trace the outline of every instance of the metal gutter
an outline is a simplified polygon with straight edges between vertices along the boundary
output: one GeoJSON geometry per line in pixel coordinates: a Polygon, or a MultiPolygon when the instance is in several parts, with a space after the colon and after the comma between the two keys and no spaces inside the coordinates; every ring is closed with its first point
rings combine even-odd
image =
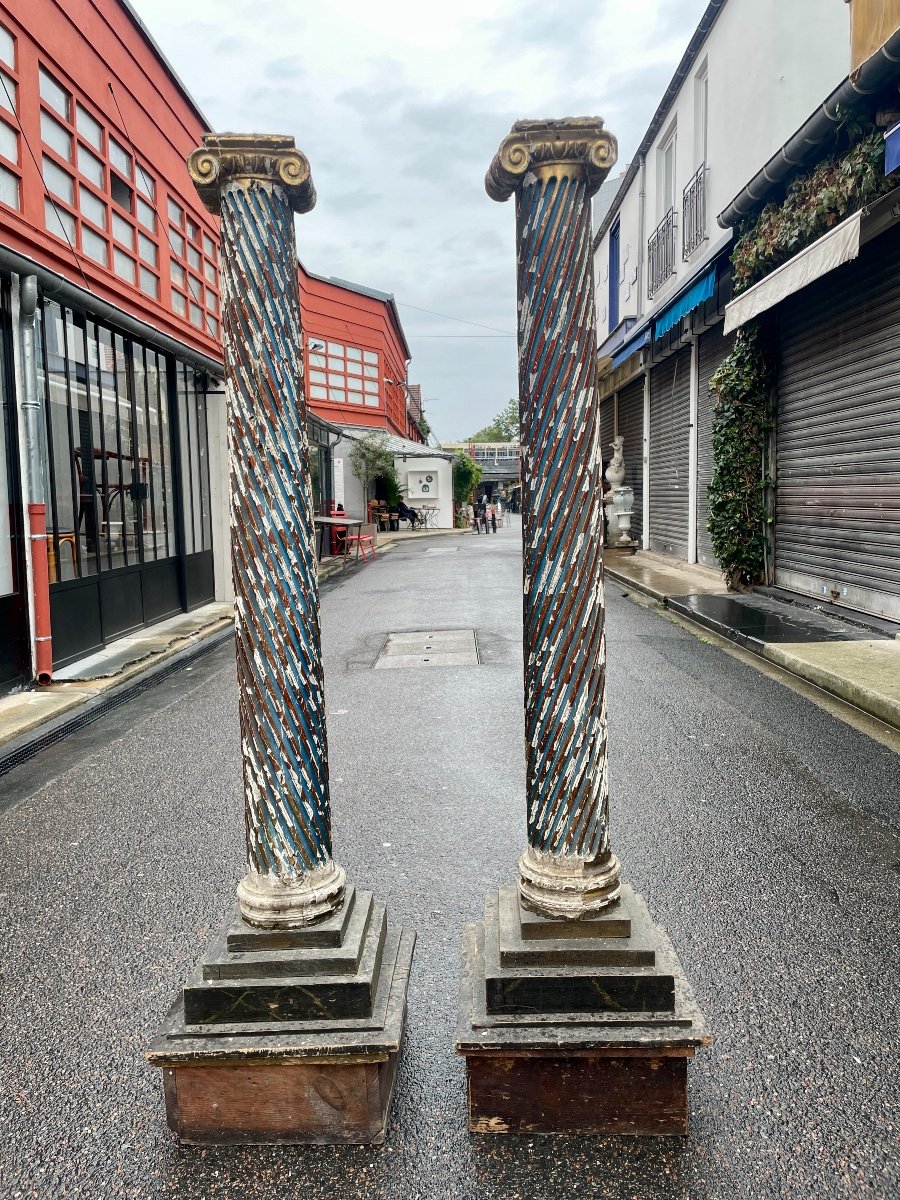
{"type": "Polygon", "coordinates": [[[593,240],[593,249],[597,248],[603,236],[617,215],[622,200],[641,166],[643,160],[660,130],[713,25],[728,0],[711,0],[708,5],[662,98],[641,143],[628,166],[616,195],[593,240]]]}
{"type": "Polygon", "coordinates": [[[883,46],[835,89],[823,103],[750,181],[716,218],[722,228],[731,228],[764,201],[769,192],[810,159],[817,148],[830,137],[844,116],[838,110],[856,106],[863,100],[879,93],[889,84],[896,81],[900,90],[900,28],[883,46]]]}
{"type": "Polygon", "coordinates": [[[28,257],[6,247],[0,245],[0,268],[20,276],[34,276],[45,293],[79,308],[85,308],[93,315],[107,321],[136,336],[152,342],[158,347],[198,366],[215,378],[224,378],[224,364],[210,357],[94,295],[28,257]]]}

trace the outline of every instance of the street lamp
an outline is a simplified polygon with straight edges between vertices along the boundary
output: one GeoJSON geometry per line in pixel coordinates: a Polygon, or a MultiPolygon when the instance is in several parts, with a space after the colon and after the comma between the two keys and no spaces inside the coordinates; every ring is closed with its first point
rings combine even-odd
{"type": "Polygon", "coordinates": [[[609,828],[605,619],[602,562],[602,518],[590,202],[616,160],[616,143],[599,118],[517,122],[490,165],[485,187],[493,200],[516,199],[524,593],[524,679],[527,845],[518,862],[518,884],[487,897],[484,922],[465,928],[457,1050],[466,1057],[470,1130],[481,1132],[685,1133],[687,1126],[686,1061],[708,1038],[674,950],[642,899],[622,879],[609,828]]]}

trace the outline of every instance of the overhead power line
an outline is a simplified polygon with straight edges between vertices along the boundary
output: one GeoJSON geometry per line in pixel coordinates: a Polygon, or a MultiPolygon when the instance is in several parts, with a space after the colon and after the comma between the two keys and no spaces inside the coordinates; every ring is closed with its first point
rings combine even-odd
{"type": "MultiPolygon", "coordinates": [[[[441,318],[467,324],[492,331],[497,334],[509,337],[516,335],[508,332],[492,326],[447,314],[436,312],[403,302],[394,301],[400,306],[441,318]]],[[[443,336],[441,335],[430,335],[433,336],[443,336]]]]}

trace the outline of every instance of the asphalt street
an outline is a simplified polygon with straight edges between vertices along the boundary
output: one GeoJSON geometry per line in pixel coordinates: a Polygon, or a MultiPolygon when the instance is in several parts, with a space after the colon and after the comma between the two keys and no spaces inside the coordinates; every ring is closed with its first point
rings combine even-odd
{"type": "Polygon", "coordinates": [[[322,605],[336,855],[351,879],[387,900],[391,918],[419,932],[409,996],[409,1026],[388,1137],[383,1147],[181,1149],[165,1125],[160,1076],[141,1055],[178,989],[221,921],[242,873],[243,833],[233,651],[226,645],[0,780],[0,961],[3,979],[0,1197],[327,1200],[557,1200],[561,1197],[617,1197],[623,1200],[870,1197],[889,1200],[900,1195],[898,1041],[898,894],[900,890],[900,758],[814,704],[612,587],[607,591],[613,848],[676,946],[716,1040],[691,1066],[691,1134],[686,1140],[473,1136],[465,1128],[464,1063],[453,1054],[461,928],[481,914],[485,893],[513,877],[524,839],[519,529],[492,536],[450,536],[411,543],[325,586],[322,605]],[[475,629],[481,662],[477,666],[372,670],[387,633],[431,628],[475,629]]]}

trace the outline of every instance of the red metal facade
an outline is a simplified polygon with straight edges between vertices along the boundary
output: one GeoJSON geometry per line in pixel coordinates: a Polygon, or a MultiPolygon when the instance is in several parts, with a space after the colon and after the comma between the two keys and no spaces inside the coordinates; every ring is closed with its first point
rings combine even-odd
{"type": "Polygon", "coordinates": [[[217,266],[218,222],[203,209],[187,174],[185,159],[204,133],[204,121],[120,0],[0,0],[0,217],[3,243],[141,320],[215,358],[221,358],[219,320],[220,298],[217,266]]]}
{"type": "Polygon", "coordinates": [[[307,273],[301,265],[299,273],[301,310],[306,342],[308,402],[313,413],[336,425],[368,426],[387,430],[398,435],[421,440],[417,428],[411,433],[407,410],[407,359],[408,351],[390,301],[307,273]]]}

